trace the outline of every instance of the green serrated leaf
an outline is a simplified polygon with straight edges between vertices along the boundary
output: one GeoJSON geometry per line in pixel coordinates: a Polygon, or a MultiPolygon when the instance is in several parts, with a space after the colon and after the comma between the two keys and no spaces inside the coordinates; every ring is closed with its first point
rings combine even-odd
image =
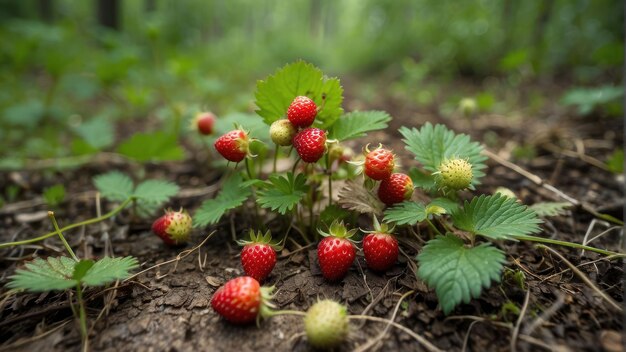
{"type": "Polygon", "coordinates": [[[452,213],[452,218],[455,226],[459,229],[494,239],[509,239],[513,236],[518,235],[526,235],[540,231],[538,224],[542,223],[535,212],[526,206],[519,204],[516,200],[497,193],[491,196],[482,195],[478,197],[474,197],[471,202],[465,201],[464,208],[452,213]]]}
{"type": "Polygon", "coordinates": [[[436,182],[434,177],[430,174],[425,173],[421,170],[415,167],[413,167],[409,170],[409,174],[408,174],[416,188],[421,188],[427,191],[432,191],[436,190],[436,182]]]}
{"type": "Polygon", "coordinates": [[[257,89],[255,93],[256,103],[258,107],[257,114],[262,117],[265,123],[269,125],[273,122],[285,116],[287,109],[296,96],[309,96],[319,107],[324,106],[316,118],[315,125],[321,128],[329,128],[343,113],[341,106],[343,99],[343,90],[338,79],[325,77],[321,70],[310,64],[303,61],[299,61],[285,66],[263,80],[257,82],[257,89]]]}
{"type": "Polygon", "coordinates": [[[7,285],[8,288],[22,289],[33,292],[44,292],[54,290],[64,290],[76,286],[77,282],[72,279],[74,268],[77,262],[67,257],[50,257],[46,260],[39,258],[25,264],[25,269],[17,269],[15,275],[9,277],[10,281],[7,285]]]}
{"type": "Polygon", "coordinates": [[[465,247],[463,241],[454,235],[449,234],[445,236],[440,236],[427,242],[422,251],[417,257],[419,264],[418,276],[435,289],[440,304],[445,314],[451,312],[455,306],[462,302],[467,303],[473,298],[479,297],[483,288],[488,288],[492,281],[499,281],[502,268],[505,261],[504,253],[487,242],[469,249],[465,247]]]}
{"type": "Polygon", "coordinates": [[[293,209],[307,193],[308,187],[306,184],[306,177],[302,174],[298,174],[295,178],[291,172],[286,175],[288,176],[273,175],[269,177],[267,189],[259,192],[257,202],[264,208],[269,208],[273,211],[277,211],[281,214],[285,214],[293,209]]]}
{"type": "Polygon", "coordinates": [[[73,273],[72,275],[72,279],[76,281],[81,281],[84,277],[87,272],[93,267],[95,262],[92,260],[86,259],[88,260],[82,260],[77,263],[74,267],[73,273]]]}
{"type": "Polygon", "coordinates": [[[406,201],[385,210],[384,215],[385,213],[384,220],[386,222],[394,222],[398,225],[414,225],[420,222],[425,220],[427,216],[426,212],[426,208],[421,204],[414,202],[410,201],[406,201]]]}
{"type": "Polygon", "coordinates": [[[351,112],[340,117],[334,124],[330,130],[329,134],[329,138],[341,141],[362,137],[368,132],[387,128],[387,123],[391,120],[391,116],[385,112],[381,111],[366,111],[362,112],[351,112]]]}
{"type": "Polygon", "coordinates": [[[430,123],[426,123],[418,130],[414,128],[410,129],[404,126],[398,131],[403,135],[407,150],[414,154],[416,159],[422,164],[425,170],[432,172],[436,172],[440,164],[444,161],[453,157],[458,158],[467,159],[472,165],[472,174],[473,172],[472,186],[478,184],[478,180],[485,175],[482,170],[486,168],[484,162],[487,158],[481,154],[483,148],[479,143],[471,141],[469,136],[462,134],[457,134],[440,124],[434,126],[430,123]]]}
{"type": "Polygon", "coordinates": [[[184,159],[184,151],[177,143],[176,135],[169,134],[159,131],[152,133],[137,133],[121,144],[117,150],[120,154],[136,160],[140,162],[157,161],[176,161],[184,159]]]}
{"type": "Polygon", "coordinates": [[[196,212],[193,218],[194,227],[200,227],[217,223],[226,212],[242,205],[251,194],[250,188],[241,186],[242,180],[241,175],[237,174],[227,179],[222,186],[222,190],[215,199],[211,199],[204,201],[200,207],[196,212]]]}
{"type": "Polygon", "coordinates": [[[91,268],[84,275],[81,280],[82,283],[87,286],[102,286],[115,281],[125,279],[129,276],[129,272],[139,266],[136,258],[128,256],[129,257],[117,257],[113,258],[109,257],[105,257],[95,262],[91,268]]]}
{"type": "Polygon", "coordinates": [[[45,189],[43,193],[43,197],[47,205],[51,207],[55,207],[61,203],[65,199],[66,193],[65,188],[62,184],[58,184],[45,189]]]}
{"type": "Polygon", "coordinates": [[[573,205],[567,202],[540,202],[532,205],[529,208],[535,212],[538,216],[543,217],[549,217],[565,215],[567,209],[573,205]]]}
{"type": "Polygon", "coordinates": [[[355,181],[356,180],[348,180],[345,184],[343,188],[341,188],[338,195],[339,197],[338,203],[344,208],[352,210],[360,213],[378,215],[376,216],[382,215],[385,205],[379,200],[377,196],[363,186],[363,184],[355,181]]]}
{"type": "Polygon", "coordinates": [[[426,212],[429,214],[433,213],[434,214],[433,212],[429,210],[429,208],[434,207],[439,207],[444,209],[445,210],[445,214],[450,214],[454,212],[459,210],[459,208],[460,208],[458,203],[447,198],[436,198],[431,201],[426,208],[426,212]]]}
{"type": "Polygon", "coordinates": [[[139,200],[151,203],[162,203],[168,201],[170,197],[171,197],[177,194],[180,188],[175,184],[171,182],[160,180],[148,180],[139,184],[136,188],[134,192],[134,196],[139,200]]]}
{"type": "Polygon", "coordinates": [[[94,184],[103,197],[113,201],[123,201],[129,198],[133,193],[133,181],[126,175],[118,171],[113,171],[108,173],[94,177],[94,184]]]}

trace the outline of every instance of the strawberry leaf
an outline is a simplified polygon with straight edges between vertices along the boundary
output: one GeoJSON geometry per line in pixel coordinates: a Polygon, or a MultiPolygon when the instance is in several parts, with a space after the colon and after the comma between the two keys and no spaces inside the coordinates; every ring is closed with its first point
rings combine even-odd
{"type": "Polygon", "coordinates": [[[251,193],[250,187],[241,187],[242,179],[241,175],[237,174],[231,177],[230,177],[223,183],[221,192],[215,197],[217,198],[205,200],[195,214],[193,218],[194,227],[203,227],[210,224],[216,224],[226,212],[242,205],[247,200],[251,193]]]}
{"type": "Polygon", "coordinates": [[[384,215],[385,213],[384,220],[386,222],[394,222],[398,225],[414,225],[420,222],[425,220],[427,216],[426,209],[424,205],[414,202],[406,201],[385,210],[384,215]]]}
{"type": "Polygon", "coordinates": [[[136,202],[138,214],[143,217],[147,217],[151,215],[173,196],[177,194],[180,188],[175,184],[167,181],[159,180],[148,180],[139,184],[136,188],[133,194],[136,198],[136,202]]]}
{"type": "Polygon", "coordinates": [[[87,286],[102,286],[115,281],[125,279],[129,276],[129,272],[139,266],[136,258],[128,256],[129,257],[117,257],[113,258],[109,257],[105,257],[95,262],[84,275],[80,281],[87,286]]]}
{"type": "Polygon", "coordinates": [[[431,287],[435,289],[440,304],[445,314],[451,312],[455,306],[462,302],[467,303],[473,298],[479,297],[483,288],[488,288],[492,281],[499,281],[501,271],[505,262],[505,256],[502,251],[487,242],[471,248],[465,247],[463,241],[454,235],[449,234],[445,236],[440,236],[427,242],[422,251],[417,257],[419,268],[417,275],[431,287]]]}
{"type": "Polygon", "coordinates": [[[39,258],[25,264],[25,268],[16,270],[15,275],[11,276],[7,287],[27,290],[33,292],[43,292],[55,290],[63,290],[75,287],[80,283],[89,286],[101,286],[120,279],[126,279],[129,275],[129,271],[137,267],[138,263],[136,259],[132,257],[103,258],[96,262],[89,260],[83,260],[77,262],[67,257],[50,257],[46,260],[39,258]]]}
{"type": "Polygon", "coordinates": [[[571,207],[572,204],[567,202],[541,202],[531,205],[529,208],[535,212],[538,216],[543,217],[549,217],[565,215],[567,211],[567,208],[571,207]]]}
{"type": "Polygon", "coordinates": [[[165,132],[158,131],[153,133],[137,133],[117,147],[117,151],[124,156],[134,159],[140,162],[145,162],[176,161],[184,159],[184,151],[177,143],[177,139],[175,135],[165,133],[165,132]]]}
{"type": "Polygon", "coordinates": [[[538,225],[542,222],[534,211],[523,205],[519,204],[516,200],[497,193],[491,196],[482,195],[479,197],[474,197],[471,202],[465,201],[464,208],[452,213],[452,218],[455,226],[459,229],[484,236],[493,239],[508,239],[516,235],[526,235],[540,231],[538,225]]]}
{"type": "Polygon", "coordinates": [[[94,184],[102,196],[112,201],[124,201],[133,195],[133,182],[130,177],[118,171],[112,171],[105,174],[94,177],[94,184]]]}
{"type": "Polygon", "coordinates": [[[344,115],[339,118],[332,127],[329,133],[329,138],[342,141],[366,136],[366,132],[384,129],[387,128],[387,123],[391,120],[391,116],[385,112],[381,111],[365,111],[363,112],[352,112],[344,115]]]}
{"type": "Polygon", "coordinates": [[[264,190],[259,191],[257,202],[264,208],[269,208],[273,211],[277,211],[283,215],[292,210],[301,200],[306,194],[309,188],[306,184],[306,177],[302,174],[298,174],[295,178],[290,171],[286,176],[274,175],[270,176],[264,190]]]}
{"type": "Polygon", "coordinates": [[[310,64],[303,61],[298,61],[285,66],[263,80],[258,81],[255,95],[258,115],[262,117],[265,123],[269,125],[273,122],[286,116],[287,109],[296,96],[309,96],[321,109],[316,118],[314,126],[326,129],[331,126],[343,113],[341,106],[343,99],[343,90],[338,79],[325,77],[321,70],[310,64]]]}
{"type": "Polygon", "coordinates": [[[473,179],[472,180],[472,186],[478,184],[478,179],[485,175],[483,171],[486,167],[484,162],[487,158],[481,154],[483,148],[479,143],[470,141],[470,137],[464,134],[456,134],[444,126],[439,124],[434,127],[431,123],[427,123],[420,129],[403,127],[398,131],[403,135],[407,150],[414,154],[416,159],[423,165],[424,169],[431,172],[435,172],[443,161],[454,157],[456,158],[467,159],[472,166],[473,179]]]}

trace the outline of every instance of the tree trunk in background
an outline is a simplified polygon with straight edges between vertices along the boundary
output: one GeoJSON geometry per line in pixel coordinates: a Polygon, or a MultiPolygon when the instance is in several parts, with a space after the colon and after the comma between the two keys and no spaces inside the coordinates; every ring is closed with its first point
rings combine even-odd
{"type": "Polygon", "coordinates": [[[119,0],[97,0],[97,10],[98,22],[101,26],[116,30],[119,30],[119,0]]]}
{"type": "Polygon", "coordinates": [[[39,0],[38,3],[38,10],[40,18],[44,21],[48,23],[52,23],[54,19],[54,5],[53,0],[39,0]]]}

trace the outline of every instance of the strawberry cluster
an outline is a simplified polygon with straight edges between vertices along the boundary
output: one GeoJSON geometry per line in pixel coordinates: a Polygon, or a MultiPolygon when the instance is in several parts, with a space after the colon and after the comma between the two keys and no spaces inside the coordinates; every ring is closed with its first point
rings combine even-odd
{"type": "Polygon", "coordinates": [[[364,164],[364,173],[370,178],[375,181],[381,181],[378,190],[378,196],[381,201],[389,206],[410,199],[414,190],[412,181],[409,176],[403,173],[393,173],[395,166],[395,155],[389,150],[380,146],[371,151],[366,147],[366,152],[364,164]]]}

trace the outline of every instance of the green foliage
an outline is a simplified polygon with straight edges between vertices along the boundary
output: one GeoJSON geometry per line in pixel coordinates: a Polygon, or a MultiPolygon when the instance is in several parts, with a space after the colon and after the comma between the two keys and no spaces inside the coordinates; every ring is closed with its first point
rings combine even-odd
{"type": "Polygon", "coordinates": [[[335,123],[330,130],[329,134],[329,138],[341,141],[357,138],[365,136],[367,132],[384,129],[387,127],[387,123],[391,120],[391,116],[385,112],[381,111],[366,111],[362,112],[351,112],[342,116],[335,123]]]}
{"type": "Polygon", "coordinates": [[[532,205],[529,208],[537,214],[537,216],[544,217],[549,217],[565,215],[568,208],[572,206],[572,204],[567,202],[540,202],[532,205]]]}
{"type": "Polygon", "coordinates": [[[447,159],[454,158],[467,159],[472,165],[473,178],[472,185],[476,185],[478,181],[485,174],[482,170],[486,168],[484,162],[487,158],[481,154],[482,148],[479,143],[470,141],[470,137],[464,134],[456,134],[444,126],[439,124],[434,126],[430,123],[426,123],[418,130],[414,128],[410,129],[406,127],[402,127],[399,131],[403,135],[407,150],[414,154],[416,159],[422,164],[425,170],[432,172],[436,172],[440,164],[447,159]]]}
{"type": "Polygon", "coordinates": [[[96,150],[101,150],[112,145],[114,141],[114,131],[112,123],[109,120],[101,118],[93,118],[91,120],[84,122],[75,128],[74,130],[77,135],[82,138],[83,141],[96,150]]]}
{"type": "Polygon", "coordinates": [[[364,214],[381,215],[385,206],[378,198],[378,197],[369,190],[364,187],[361,183],[354,180],[348,180],[339,192],[339,204],[344,208],[360,213],[364,214]]]}
{"type": "Polygon", "coordinates": [[[93,181],[95,186],[104,198],[114,201],[122,202],[132,196],[134,187],[132,179],[126,175],[118,171],[111,171],[111,172],[93,177],[93,181]]]}
{"type": "Polygon", "coordinates": [[[276,71],[274,75],[269,76],[264,80],[258,81],[255,95],[258,115],[262,117],[266,124],[270,125],[275,121],[286,116],[287,109],[296,96],[309,96],[320,108],[323,104],[323,109],[319,111],[315,125],[324,128],[330,127],[343,113],[341,106],[343,99],[343,90],[338,79],[325,77],[321,70],[302,60],[288,65],[276,71]]]}
{"type": "Polygon", "coordinates": [[[270,176],[267,184],[264,190],[259,191],[257,201],[263,208],[269,208],[273,211],[277,211],[283,215],[292,210],[302,199],[306,194],[309,188],[306,184],[306,178],[303,174],[299,174],[295,177],[290,171],[287,176],[275,175],[270,176]]]}
{"type": "Polygon", "coordinates": [[[622,149],[618,149],[613,152],[609,157],[607,161],[607,167],[609,171],[615,174],[620,175],[618,174],[623,174],[624,170],[624,150],[622,149]]]}
{"type": "Polygon", "coordinates": [[[326,206],[320,214],[320,223],[324,224],[328,226],[334,221],[342,221],[348,218],[352,214],[348,210],[344,209],[333,203],[332,205],[326,206]]]}
{"type": "Polygon", "coordinates": [[[624,95],[624,86],[616,86],[606,85],[595,88],[575,88],[566,92],[564,96],[561,99],[561,103],[565,105],[572,105],[577,107],[578,114],[583,115],[587,115],[594,111],[597,107],[601,107],[612,102],[621,102],[624,95]]]}
{"type": "Polygon", "coordinates": [[[413,183],[416,188],[421,188],[427,191],[432,191],[436,190],[437,185],[434,177],[430,174],[424,172],[416,167],[412,167],[409,171],[408,175],[409,175],[413,183]]]}
{"type": "Polygon", "coordinates": [[[516,200],[498,193],[491,196],[482,195],[478,197],[474,197],[471,202],[465,201],[463,208],[451,214],[455,226],[459,229],[484,236],[493,239],[509,239],[511,236],[532,234],[541,231],[538,225],[542,222],[534,211],[523,205],[519,204],[516,200]]]}
{"type": "Polygon", "coordinates": [[[499,281],[502,268],[505,261],[504,253],[487,242],[471,248],[465,247],[463,241],[452,234],[441,236],[427,242],[422,251],[417,257],[419,268],[417,275],[431,287],[435,288],[438,299],[445,315],[451,312],[455,306],[462,302],[467,303],[473,298],[479,297],[483,288],[489,287],[492,281],[499,281]]]}
{"type": "Polygon", "coordinates": [[[98,261],[84,260],[77,262],[67,257],[50,257],[46,260],[39,258],[25,264],[25,269],[17,269],[15,275],[9,277],[10,281],[6,286],[10,288],[22,289],[34,292],[43,292],[55,290],[63,290],[75,287],[80,284],[87,286],[102,286],[114,281],[127,278],[130,271],[138,266],[137,260],[132,257],[118,257],[114,258],[106,257],[98,261]]]}
{"type": "Polygon", "coordinates": [[[141,162],[147,162],[178,161],[184,158],[184,150],[179,146],[175,135],[165,133],[160,131],[151,133],[137,133],[121,144],[117,149],[118,153],[141,162]]]}
{"type": "Polygon", "coordinates": [[[147,180],[140,183],[134,188],[132,179],[126,175],[118,171],[111,171],[111,172],[94,177],[94,184],[103,197],[113,201],[122,202],[129,198],[134,197],[137,211],[139,216],[146,217],[151,215],[166,202],[179,191],[179,187],[175,184],[168,181],[158,180],[147,180]]]}
{"type": "Polygon", "coordinates": [[[43,197],[47,205],[51,207],[55,207],[61,203],[65,200],[66,192],[65,188],[62,184],[58,184],[45,189],[43,193],[43,197]]]}
{"type": "Polygon", "coordinates": [[[220,193],[213,199],[209,199],[204,201],[193,217],[193,221],[194,227],[203,227],[210,224],[216,224],[227,211],[234,209],[242,205],[247,199],[251,193],[249,186],[241,186],[242,180],[240,174],[235,174],[224,182],[220,193]]]}
{"type": "Polygon", "coordinates": [[[386,222],[394,222],[398,225],[414,225],[426,219],[427,215],[425,206],[421,204],[409,201],[406,201],[385,210],[384,215],[385,213],[384,220],[386,222]]]}

